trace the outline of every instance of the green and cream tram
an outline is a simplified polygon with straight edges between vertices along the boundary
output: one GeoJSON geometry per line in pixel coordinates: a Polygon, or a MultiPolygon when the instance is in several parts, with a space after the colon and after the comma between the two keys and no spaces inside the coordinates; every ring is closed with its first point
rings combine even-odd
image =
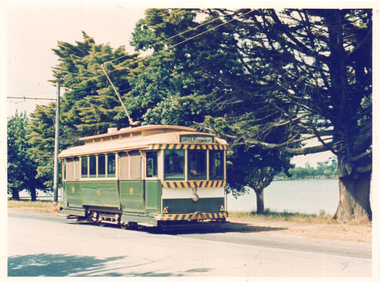
{"type": "Polygon", "coordinates": [[[169,224],[205,221],[224,222],[227,216],[225,188],[226,182],[226,158],[227,142],[210,134],[197,132],[191,128],[179,126],[149,125],[133,128],[118,129],[111,128],[104,134],[81,138],[85,145],[69,148],[58,155],[63,162],[63,184],[64,192],[62,212],[68,214],[68,218],[75,218],[82,220],[97,221],[101,226],[105,223],[119,224],[123,227],[139,224],[153,226],[162,226],[169,224]]]}

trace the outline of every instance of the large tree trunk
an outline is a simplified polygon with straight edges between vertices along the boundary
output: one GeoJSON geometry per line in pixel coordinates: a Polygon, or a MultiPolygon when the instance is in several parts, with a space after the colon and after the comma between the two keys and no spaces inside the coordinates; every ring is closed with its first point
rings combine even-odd
{"type": "Polygon", "coordinates": [[[339,186],[340,198],[338,207],[336,212],[333,218],[340,221],[346,222],[350,220],[355,219],[361,220],[366,219],[372,220],[372,213],[370,205],[370,190],[371,172],[364,173],[358,174],[358,178],[354,180],[354,177],[350,176],[343,177],[339,179],[339,186]]]}
{"type": "Polygon", "coordinates": [[[255,191],[256,195],[257,209],[257,214],[263,214],[264,212],[264,189],[258,189],[260,190],[255,191]]]}
{"type": "Polygon", "coordinates": [[[359,173],[355,172],[355,167],[348,162],[345,154],[339,155],[338,156],[339,184],[339,190],[340,196],[338,208],[333,218],[340,221],[346,222],[353,219],[360,220],[366,220],[364,219],[372,220],[372,213],[370,203],[370,194],[371,172],[367,172],[359,173]]]}

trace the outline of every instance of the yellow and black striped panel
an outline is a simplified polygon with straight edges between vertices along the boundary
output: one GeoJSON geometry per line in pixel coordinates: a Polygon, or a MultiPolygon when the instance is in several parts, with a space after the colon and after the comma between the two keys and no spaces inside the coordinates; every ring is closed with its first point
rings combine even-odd
{"type": "Polygon", "coordinates": [[[218,212],[214,213],[199,213],[179,214],[161,214],[156,216],[157,221],[170,221],[191,220],[195,220],[216,219],[222,219],[227,217],[227,212],[218,212]]]}
{"type": "Polygon", "coordinates": [[[161,183],[164,188],[206,188],[225,187],[226,185],[226,181],[177,181],[169,182],[165,181],[161,183]]]}
{"type": "Polygon", "coordinates": [[[193,150],[227,150],[228,145],[208,144],[153,144],[149,145],[149,150],[157,150],[166,149],[181,150],[179,149],[188,150],[186,149],[193,150]]]}

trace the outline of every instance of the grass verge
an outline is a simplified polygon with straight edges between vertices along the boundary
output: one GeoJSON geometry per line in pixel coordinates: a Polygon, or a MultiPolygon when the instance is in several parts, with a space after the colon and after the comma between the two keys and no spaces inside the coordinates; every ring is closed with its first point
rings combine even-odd
{"type": "MultiPolygon", "coordinates": [[[[326,214],[324,210],[321,210],[319,214],[305,214],[297,212],[293,213],[288,211],[278,212],[271,211],[268,209],[262,214],[258,214],[255,212],[241,212],[235,211],[229,212],[229,218],[234,218],[244,220],[266,221],[270,220],[275,221],[283,221],[296,223],[319,224],[342,224],[342,222],[338,222],[334,220],[332,215],[326,214]]],[[[346,223],[346,224],[355,226],[359,225],[368,226],[372,227],[372,223],[367,220],[354,220],[354,219],[346,223]]]]}
{"type": "Polygon", "coordinates": [[[44,214],[60,214],[60,203],[54,204],[54,202],[50,201],[38,200],[33,202],[29,200],[22,200],[18,201],[12,200],[8,200],[8,209],[14,209],[20,211],[28,212],[32,212],[44,214]]]}

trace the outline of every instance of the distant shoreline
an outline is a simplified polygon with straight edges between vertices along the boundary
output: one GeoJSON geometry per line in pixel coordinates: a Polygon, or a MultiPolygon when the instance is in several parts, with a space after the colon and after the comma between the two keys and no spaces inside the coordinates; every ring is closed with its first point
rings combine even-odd
{"type": "Polygon", "coordinates": [[[300,178],[284,178],[280,177],[282,178],[274,178],[273,182],[274,181],[286,181],[303,180],[339,180],[339,178],[337,177],[316,177],[300,178]]]}

